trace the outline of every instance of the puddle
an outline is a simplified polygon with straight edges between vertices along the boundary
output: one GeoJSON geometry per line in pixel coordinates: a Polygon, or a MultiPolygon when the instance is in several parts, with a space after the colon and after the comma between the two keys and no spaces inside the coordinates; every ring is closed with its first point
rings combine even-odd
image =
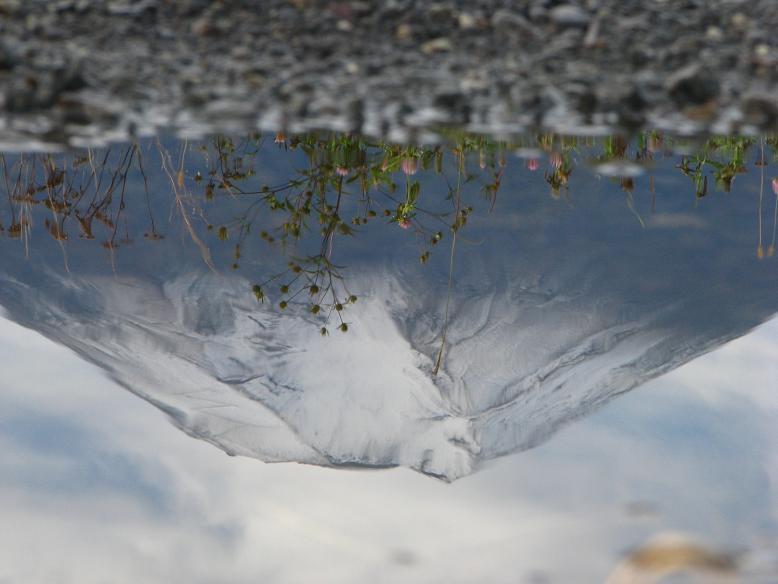
{"type": "MultiPolygon", "coordinates": [[[[0,297],[4,379],[0,426],[3,453],[0,496],[21,536],[0,538],[7,551],[30,544],[36,524],[45,542],[79,558],[131,545],[139,558],[156,557],[155,566],[125,565],[127,577],[158,581],[175,562],[172,524],[187,535],[179,548],[203,558],[183,571],[188,581],[237,580],[256,573],[280,582],[307,581],[325,566],[342,581],[472,581],[473,576],[496,582],[632,581],[773,581],[776,576],[776,412],[777,298],[778,151],[773,137],[715,137],[701,142],[649,131],[636,137],[521,136],[505,141],[453,133],[442,144],[405,146],[342,134],[259,134],[186,139],[163,136],[83,150],[4,154],[0,160],[0,297]],[[116,530],[133,534],[102,537],[107,516],[116,530]],[[61,529],[87,534],[85,541],[69,541],[61,529]],[[264,465],[260,462],[300,462],[313,466],[264,465]]],[[[43,581],[54,564],[30,568],[27,581],[43,581]]],[[[86,559],[99,579],[109,577],[101,563],[86,559]]],[[[23,572],[9,559],[11,582],[23,572]]]]}

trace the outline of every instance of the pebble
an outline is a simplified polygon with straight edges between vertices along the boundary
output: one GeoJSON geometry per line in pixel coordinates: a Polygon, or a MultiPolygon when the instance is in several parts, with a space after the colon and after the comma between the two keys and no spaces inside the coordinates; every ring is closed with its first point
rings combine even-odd
{"type": "Polygon", "coordinates": [[[722,29],[716,26],[709,26],[706,32],[706,36],[709,40],[717,42],[723,40],[724,36],[722,29]]]}
{"type": "Polygon", "coordinates": [[[5,71],[12,70],[16,65],[18,61],[14,54],[12,52],[10,48],[0,41],[0,71],[5,71]]]}
{"type": "Polygon", "coordinates": [[[461,30],[469,30],[475,28],[476,24],[476,19],[471,13],[463,12],[458,15],[458,25],[461,30]]]}
{"type": "Polygon", "coordinates": [[[451,51],[452,49],[452,44],[450,39],[445,37],[441,37],[426,42],[421,45],[421,49],[423,53],[428,54],[451,51]]]}
{"type": "Polygon", "coordinates": [[[492,17],[491,23],[494,28],[514,28],[526,31],[533,28],[529,21],[520,14],[510,10],[502,9],[495,12],[492,17]]]}
{"type": "Polygon", "coordinates": [[[17,11],[21,8],[21,0],[0,0],[0,14],[11,14],[17,11]]]}
{"type": "Polygon", "coordinates": [[[708,70],[704,70],[700,65],[692,64],[677,71],[668,78],[666,85],[668,93],[675,102],[682,106],[703,104],[716,98],[720,90],[720,83],[708,70]]]}
{"type": "Polygon", "coordinates": [[[741,104],[741,109],[746,122],[758,126],[775,125],[778,120],[778,98],[774,95],[759,93],[750,93],[743,97],[741,104]]]}
{"type": "Polygon", "coordinates": [[[586,11],[579,7],[574,5],[559,5],[550,10],[550,18],[557,26],[564,27],[579,27],[583,28],[587,27],[590,21],[590,16],[586,11]]]}
{"type": "Polygon", "coordinates": [[[735,13],[731,18],[731,22],[734,27],[741,30],[747,26],[749,18],[745,14],[741,13],[735,13]]]}
{"type": "Polygon", "coordinates": [[[778,95],[778,53],[775,46],[774,0],[683,0],[683,13],[674,0],[661,4],[656,0],[432,0],[239,0],[0,0],[0,126],[8,121],[11,109],[35,112],[52,127],[57,127],[65,88],[54,78],[77,63],[79,98],[93,86],[119,112],[138,117],[160,111],[202,121],[212,101],[268,112],[302,129],[320,122],[325,112],[328,119],[361,118],[347,113],[347,102],[359,101],[368,128],[401,133],[423,112],[442,112],[447,119],[493,127],[586,117],[594,123],[630,124],[678,113],[688,116],[703,110],[717,123],[741,120],[774,131],[778,129],[772,96],[778,95]]]}
{"type": "Polygon", "coordinates": [[[395,37],[399,40],[405,40],[409,39],[412,35],[412,29],[410,25],[406,23],[401,23],[403,24],[398,25],[395,31],[395,37]]]}

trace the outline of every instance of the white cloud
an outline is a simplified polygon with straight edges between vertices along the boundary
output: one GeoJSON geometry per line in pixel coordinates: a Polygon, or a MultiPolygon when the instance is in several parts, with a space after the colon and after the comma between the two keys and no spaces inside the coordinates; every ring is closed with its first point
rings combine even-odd
{"type": "Polygon", "coordinates": [[[133,582],[283,582],[526,582],[530,573],[546,573],[561,581],[601,581],[625,550],[664,529],[680,529],[721,545],[758,535],[765,524],[776,528],[775,433],[768,432],[770,392],[765,390],[775,370],[750,357],[778,352],[778,321],[616,401],[602,411],[572,425],[540,448],[493,463],[478,474],[449,486],[406,470],[361,472],[285,464],[271,465],[247,458],[233,458],[176,430],[156,409],[107,381],[99,371],[35,334],[3,320],[0,329],[0,467],[0,580],[15,584],[133,582]],[[632,518],[624,507],[636,501],[652,502],[658,513],[632,518]],[[734,408],[726,393],[739,398],[741,407],[734,408]],[[691,388],[704,379],[704,390],[691,388]]]}

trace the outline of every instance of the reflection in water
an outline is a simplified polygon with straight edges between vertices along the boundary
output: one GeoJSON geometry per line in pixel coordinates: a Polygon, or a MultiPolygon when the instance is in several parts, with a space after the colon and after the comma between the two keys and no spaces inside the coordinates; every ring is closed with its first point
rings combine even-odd
{"type": "Polygon", "coordinates": [[[181,429],[230,453],[331,466],[383,467],[401,465],[450,481],[473,472],[483,461],[540,444],[562,426],[634,387],[748,331],[778,311],[778,275],[766,236],[766,209],[777,203],[765,165],[776,150],[772,139],[715,138],[691,150],[668,137],[649,132],[631,143],[618,137],[590,140],[545,136],[508,143],[455,135],[449,147],[403,147],[343,136],[217,138],[200,143],[154,141],[74,155],[7,155],[1,160],[8,205],[1,220],[6,229],[0,302],[15,320],[67,346],[110,373],[121,384],[166,412],[181,429]]]}

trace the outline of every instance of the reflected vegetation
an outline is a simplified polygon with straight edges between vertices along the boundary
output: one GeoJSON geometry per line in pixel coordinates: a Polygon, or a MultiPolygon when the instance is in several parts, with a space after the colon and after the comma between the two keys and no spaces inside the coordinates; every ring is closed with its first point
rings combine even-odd
{"type": "MultiPolygon", "coordinates": [[[[110,253],[140,238],[163,240],[165,232],[153,211],[146,165],[160,166],[169,181],[164,185],[154,176],[154,198],[167,191],[174,197],[176,212],[209,268],[216,269],[200,228],[204,228],[232,248],[231,269],[239,270],[246,247],[262,245],[288,258],[288,267],[251,286],[258,301],[272,300],[282,310],[299,297],[309,298],[309,311],[338,315],[358,297],[349,293],[341,267],[332,257],[336,237],[353,237],[381,222],[409,231],[419,248],[418,261],[424,265],[437,245],[448,239],[453,258],[457,234],[477,207],[480,212],[494,212],[509,158],[523,158],[526,171],[542,172],[552,197],[572,198],[570,180],[576,166],[586,165],[618,184],[638,222],[645,228],[645,219],[634,210],[633,196],[639,176],[647,175],[652,213],[657,211],[652,162],[672,157],[676,169],[692,183],[686,190],[699,199],[709,194],[709,178],[720,193],[731,193],[734,178],[749,171],[746,160],[751,149],[760,152],[754,164],[760,175],[757,257],[773,257],[778,214],[778,176],[765,176],[769,157],[776,161],[778,138],[714,137],[698,143],[653,132],[642,132],[632,142],[621,136],[587,138],[544,134],[505,142],[472,135],[450,135],[447,145],[404,146],[347,135],[264,136],[256,134],[240,138],[221,136],[193,143],[164,144],[159,140],[74,153],[0,155],[7,207],[0,221],[0,232],[29,246],[33,227],[44,228],[51,238],[61,243],[73,237],[95,240],[110,253]],[[271,141],[281,151],[296,155],[297,166],[277,183],[265,183],[256,171],[261,152],[271,141]],[[239,211],[215,224],[209,217],[209,209],[228,198],[230,210],[241,200],[239,211]],[[762,221],[766,179],[776,197],[770,225],[762,221]],[[131,231],[127,213],[146,214],[139,228],[131,231]],[[440,180],[422,193],[421,175],[440,180]]],[[[348,330],[341,317],[339,329],[348,330]]]]}
{"type": "Polygon", "coordinates": [[[506,140],[452,133],[443,144],[408,146],[342,134],[218,136],[196,141],[158,138],[82,152],[3,154],[0,161],[7,203],[0,214],[4,253],[0,299],[10,317],[70,347],[162,410],[182,429],[231,453],[332,466],[405,466],[450,481],[475,471],[483,461],[540,444],[560,427],[634,387],[750,330],[778,311],[774,257],[778,202],[776,137],[715,137],[699,142],[648,131],[633,138],[536,135],[506,140]]]}

